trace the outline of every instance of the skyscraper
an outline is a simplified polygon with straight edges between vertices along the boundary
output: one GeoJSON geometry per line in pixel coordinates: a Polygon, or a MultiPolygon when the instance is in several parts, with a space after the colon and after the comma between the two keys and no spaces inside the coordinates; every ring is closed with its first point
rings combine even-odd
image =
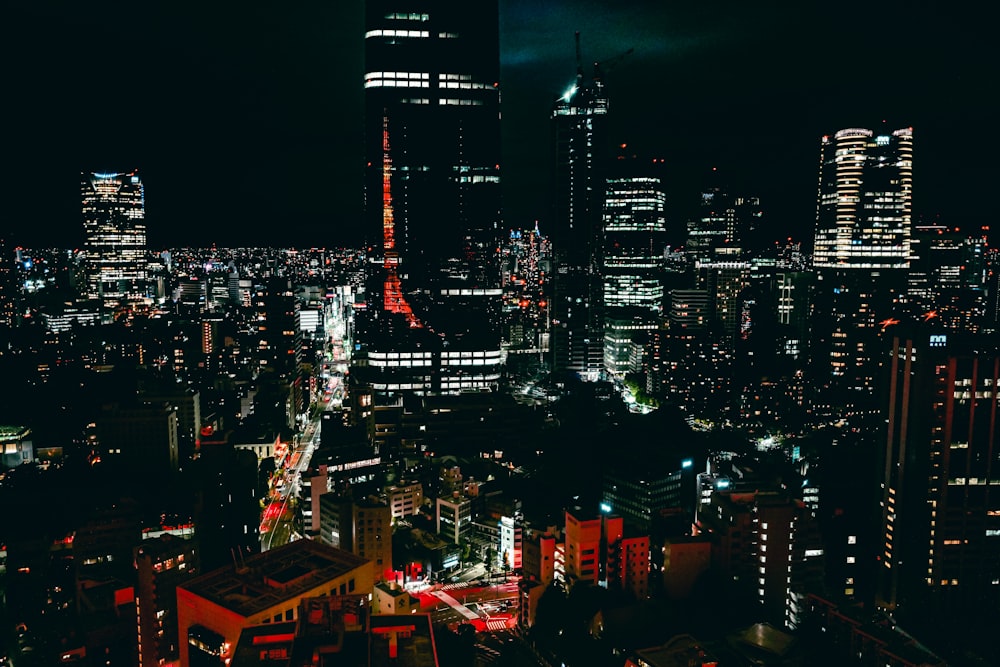
{"type": "Polygon", "coordinates": [[[108,322],[120,304],[145,297],[147,288],[146,233],[144,218],[144,194],[143,185],[136,171],[125,173],[83,173],[81,184],[82,207],[85,235],[86,297],[102,301],[103,317],[108,322]]]}
{"type": "Polygon", "coordinates": [[[602,265],[603,297],[605,309],[604,334],[604,367],[610,373],[623,375],[633,369],[630,360],[630,350],[634,338],[643,332],[651,332],[659,328],[664,298],[664,253],[666,245],[665,196],[660,178],[648,176],[629,176],[607,179],[604,207],[604,248],[602,265]]]}
{"type": "Polygon", "coordinates": [[[495,0],[472,11],[456,0],[414,0],[404,7],[384,1],[369,2],[366,8],[365,54],[366,152],[366,222],[369,248],[365,312],[359,327],[359,370],[376,391],[434,393],[495,388],[499,378],[500,354],[499,320],[501,291],[499,279],[498,234],[500,219],[499,65],[498,10],[495,0]]]}
{"type": "Polygon", "coordinates": [[[1000,356],[995,345],[983,339],[967,340],[937,325],[899,333],[893,339],[887,370],[888,392],[882,486],[881,542],[878,546],[880,571],[877,602],[881,606],[912,618],[927,614],[934,607],[952,615],[963,610],[977,614],[996,609],[1000,599],[1000,502],[995,491],[1000,482],[996,453],[1000,356]]]}
{"type": "Polygon", "coordinates": [[[579,64],[579,41],[577,41],[578,67],[575,83],[555,103],[551,115],[554,139],[554,214],[553,246],[556,267],[555,292],[552,307],[552,341],[554,352],[554,370],[558,373],[574,373],[586,379],[597,379],[604,366],[603,334],[602,231],[602,214],[606,141],[606,125],[609,103],[599,71],[587,81],[579,64]]]}
{"type": "Polygon", "coordinates": [[[813,265],[817,268],[840,269],[893,269],[909,267],[912,199],[913,128],[898,129],[890,134],[875,134],[872,130],[852,128],[838,131],[833,137],[823,136],[821,144],[819,191],[813,265]]]}
{"type": "Polygon", "coordinates": [[[822,138],[813,265],[817,271],[813,361],[820,386],[827,388],[826,399],[834,408],[871,403],[877,363],[880,322],[890,321],[906,289],[906,272],[910,264],[913,150],[913,133],[910,127],[882,135],[866,129],[850,128],[822,138]]]}

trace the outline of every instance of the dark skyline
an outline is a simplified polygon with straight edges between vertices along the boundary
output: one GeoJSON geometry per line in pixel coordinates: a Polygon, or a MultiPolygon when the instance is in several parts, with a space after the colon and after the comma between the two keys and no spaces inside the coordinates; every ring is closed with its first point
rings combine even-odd
{"type": "MultiPolygon", "coordinates": [[[[933,0],[885,2],[874,8],[860,2],[684,3],[501,0],[500,9],[503,113],[505,226],[526,225],[546,217],[551,103],[574,78],[573,32],[581,31],[585,69],[634,47],[634,52],[606,69],[613,141],[667,161],[668,223],[676,230],[695,201],[702,174],[716,165],[737,190],[759,194],[771,216],[773,236],[812,237],[820,135],[845,127],[915,127],[915,212],[959,225],[984,224],[982,196],[1000,176],[986,149],[1000,72],[988,38],[995,15],[977,14],[933,0]]],[[[17,246],[78,246],[82,240],[78,184],[80,171],[138,168],[144,177],[150,245],[337,245],[358,243],[362,202],[362,9],[360,3],[309,3],[291,8],[261,3],[65,4],[45,1],[7,7],[0,49],[7,72],[1,235],[17,246]]]]}

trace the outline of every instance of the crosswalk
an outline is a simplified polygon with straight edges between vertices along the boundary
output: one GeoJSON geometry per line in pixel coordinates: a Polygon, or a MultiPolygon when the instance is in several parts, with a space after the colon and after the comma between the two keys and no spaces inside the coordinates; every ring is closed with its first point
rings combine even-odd
{"type": "Polygon", "coordinates": [[[471,582],[456,582],[442,585],[441,590],[452,590],[466,588],[472,585],[471,582]]]}
{"type": "Polygon", "coordinates": [[[448,594],[442,591],[435,591],[430,594],[443,601],[467,619],[472,620],[478,620],[479,616],[464,605],[448,594]]]}
{"type": "Polygon", "coordinates": [[[505,630],[509,628],[508,623],[511,621],[508,619],[491,619],[486,622],[486,629],[489,631],[496,631],[505,630]]]}

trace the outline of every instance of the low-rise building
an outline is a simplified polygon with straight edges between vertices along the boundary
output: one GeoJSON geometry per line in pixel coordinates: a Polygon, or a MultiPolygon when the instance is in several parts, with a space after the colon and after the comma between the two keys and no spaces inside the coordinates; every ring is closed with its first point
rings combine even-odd
{"type": "Polygon", "coordinates": [[[328,595],[371,594],[374,587],[374,570],[371,562],[344,550],[333,548],[311,540],[298,540],[202,575],[177,587],[178,629],[181,667],[198,664],[192,653],[199,657],[225,661],[231,658],[242,631],[248,627],[296,620],[302,598],[328,595]]]}

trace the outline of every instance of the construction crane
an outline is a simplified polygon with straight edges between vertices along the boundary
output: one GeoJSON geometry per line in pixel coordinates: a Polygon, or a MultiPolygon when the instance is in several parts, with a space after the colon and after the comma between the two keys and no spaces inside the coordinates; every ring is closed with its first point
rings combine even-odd
{"type": "MultiPolygon", "coordinates": [[[[601,76],[611,70],[626,58],[634,53],[635,49],[632,47],[625,51],[605,60],[594,62],[594,79],[601,78],[601,76]]],[[[579,61],[579,53],[578,58],[579,61]]]]}

